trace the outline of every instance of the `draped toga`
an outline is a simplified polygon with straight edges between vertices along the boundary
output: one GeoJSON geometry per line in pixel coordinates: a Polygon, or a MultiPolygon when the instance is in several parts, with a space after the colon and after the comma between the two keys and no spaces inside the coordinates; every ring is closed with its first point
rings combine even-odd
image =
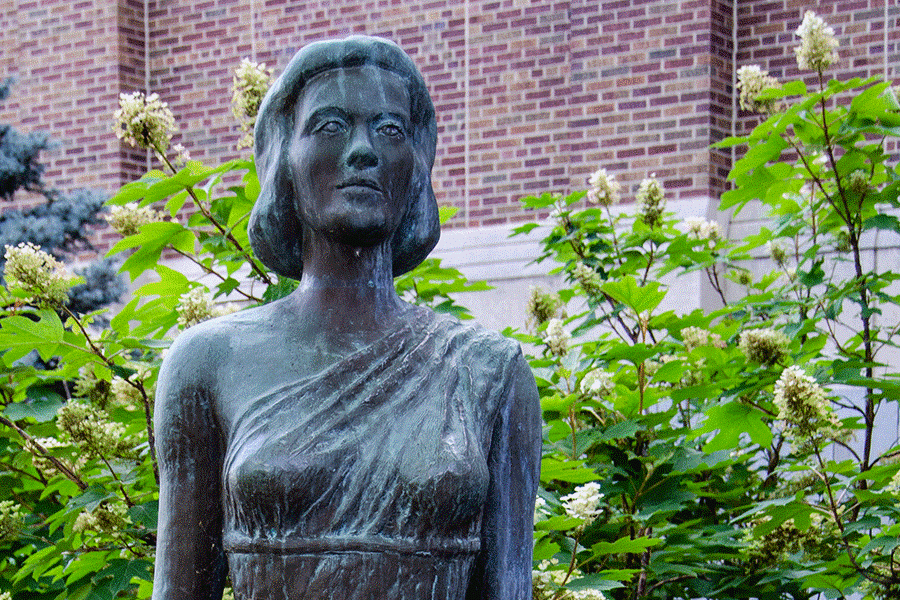
{"type": "MultiPolygon", "coordinates": [[[[527,433],[528,449],[509,449],[516,430],[539,427],[536,423],[516,423],[515,387],[523,362],[518,345],[491,331],[419,310],[411,322],[314,376],[272,389],[245,404],[225,433],[222,467],[223,546],[237,600],[373,600],[463,600],[468,598],[520,599],[530,597],[530,521],[533,504],[539,434],[527,433]],[[522,489],[504,489],[514,479],[522,489]]],[[[519,401],[536,403],[534,394],[519,401]]]]}

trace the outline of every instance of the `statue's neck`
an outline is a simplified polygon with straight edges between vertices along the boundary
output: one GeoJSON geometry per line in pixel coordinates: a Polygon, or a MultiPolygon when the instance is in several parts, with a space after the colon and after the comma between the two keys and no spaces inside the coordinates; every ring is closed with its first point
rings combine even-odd
{"type": "Polygon", "coordinates": [[[311,325],[320,327],[325,331],[352,333],[358,331],[381,331],[394,326],[396,319],[408,306],[399,299],[394,287],[392,272],[392,252],[389,240],[375,246],[357,247],[342,244],[314,235],[305,239],[303,273],[300,284],[293,296],[301,317],[311,325]]]}

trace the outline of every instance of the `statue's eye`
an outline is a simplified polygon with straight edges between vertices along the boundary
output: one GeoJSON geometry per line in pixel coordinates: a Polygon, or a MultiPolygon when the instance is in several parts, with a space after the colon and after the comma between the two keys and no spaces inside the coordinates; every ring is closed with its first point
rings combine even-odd
{"type": "Polygon", "coordinates": [[[342,132],[345,128],[344,123],[338,120],[333,119],[322,122],[317,129],[317,131],[328,134],[336,134],[342,132]]]}
{"type": "Polygon", "coordinates": [[[399,125],[392,123],[386,123],[378,126],[378,132],[389,137],[401,139],[405,136],[405,132],[399,125]]]}

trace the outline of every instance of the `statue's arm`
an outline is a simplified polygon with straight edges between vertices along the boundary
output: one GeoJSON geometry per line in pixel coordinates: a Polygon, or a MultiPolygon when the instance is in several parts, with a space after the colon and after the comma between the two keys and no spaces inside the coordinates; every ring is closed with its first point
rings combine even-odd
{"type": "Polygon", "coordinates": [[[221,477],[223,442],[215,417],[211,387],[204,379],[212,370],[204,366],[203,352],[194,336],[185,331],[172,347],[160,371],[155,411],[156,445],[160,475],[159,523],[153,596],[153,600],[221,600],[226,566],[222,545],[222,502],[221,477]]]}
{"type": "Polygon", "coordinates": [[[482,547],[468,591],[467,600],[526,600],[531,598],[531,590],[534,505],[539,476],[541,445],[541,421],[538,394],[533,374],[520,352],[516,358],[510,387],[494,428],[488,466],[491,474],[489,493],[482,524],[482,547]]]}

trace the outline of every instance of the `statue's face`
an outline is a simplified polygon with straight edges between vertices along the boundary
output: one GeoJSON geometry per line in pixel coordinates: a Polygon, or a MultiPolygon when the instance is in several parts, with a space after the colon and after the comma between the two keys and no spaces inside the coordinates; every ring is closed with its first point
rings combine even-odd
{"type": "Polygon", "coordinates": [[[410,98],[406,83],[396,74],[371,66],[329,70],[315,77],[306,86],[296,109],[295,132],[290,149],[289,164],[300,216],[307,226],[339,242],[357,245],[372,245],[390,239],[405,214],[414,164],[410,118],[410,98]]]}

